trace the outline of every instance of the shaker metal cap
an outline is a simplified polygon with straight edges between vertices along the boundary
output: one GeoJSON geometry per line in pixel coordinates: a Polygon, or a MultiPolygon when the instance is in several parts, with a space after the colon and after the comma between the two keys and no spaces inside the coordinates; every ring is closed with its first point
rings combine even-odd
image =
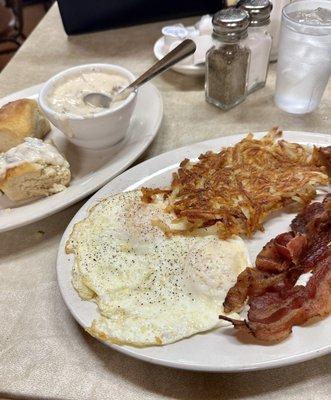
{"type": "Polygon", "coordinates": [[[214,15],[212,21],[215,35],[218,35],[230,37],[233,36],[237,37],[237,36],[246,32],[250,22],[249,16],[248,12],[242,9],[238,8],[231,7],[229,8],[223,9],[215,14],[214,15]]]}
{"type": "Polygon", "coordinates": [[[260,26],[267,25],[270,21],[270,14],[272,10],[273,6],[272,2],[269,0],[241,0],[239,3],[240,8],[248,12],[250,17],[250,26],[260,26]]]}

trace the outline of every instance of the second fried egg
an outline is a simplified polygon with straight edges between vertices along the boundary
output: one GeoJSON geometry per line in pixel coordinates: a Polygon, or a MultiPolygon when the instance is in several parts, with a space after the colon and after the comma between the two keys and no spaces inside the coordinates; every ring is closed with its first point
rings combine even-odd
{"type": "Polygon", "coordinates": [[[75,225],[67,246],[67,252],[75,253],[75,263],[73,271],[73,284],[82,299],[96,302],[101,315],[92,322],[89,332],[100,339],[114,343],[138,346],[161,345],[171,343],[200,332],[206,331],[218,326],[219,322],[218,315],[223,312],[223,304],[227,291],[236,281],[238,275],[249,263],[247,250],[243,241],[238,236],[224,242],[212,234],[200,237],[182,236],[167,237],[152,221],[159,220],[171,226],[174,216],[164,212],[165,204],[161,198],[156,203],[146,204],[141,202],[141,193],[139,190],[115,195],[101,202],[91,210],[87,218],[75,225]]]}

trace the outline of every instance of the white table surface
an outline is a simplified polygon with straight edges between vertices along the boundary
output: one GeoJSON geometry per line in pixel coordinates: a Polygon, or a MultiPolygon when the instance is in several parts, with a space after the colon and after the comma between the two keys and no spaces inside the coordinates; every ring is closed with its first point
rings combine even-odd
{"type": "MultiPolygon", "coordinates": [[[[58,245],[64,229],[82,203],[79,203],[60,213],[28,226],[0,235],[0,395],[9,398],[58,399],[176,399],[180,400],[221,399],[282,399],[295,400],[308,399],[325,400],[331,397],[330,373],[331,369],[331,357],[327,356],[294,366],[273,370],[247,373],[215,374],[185,372],[151,365],[129,358],[102,345],[83,331],[75,322],[63,304],[56,282],[55,264],[58,245]]],[[[210,138],[242,132],[266,130],[277,124],[285,130],[331,132],[331,84],[318,111],[302,117],[291,116],[277,109],[273,102],[275,68],[272,64],[266,87],[251,96],[237,108],[225,113],[205,103],[202,80],[169,72],[155,81],[163,96],[165,107],[164,121],[156,139],[141,159],[145,159],[173,148],[210,138]]],[[[111,62],[121,64],[138,74],[153,62],[152,48],[165,22],[77,36],[68,38],[64,33],[57,6],[55,4],[0,76],[0,95],[2,96],[44,81],[57,72],[70,66],[90,62],[111,62]]]]}

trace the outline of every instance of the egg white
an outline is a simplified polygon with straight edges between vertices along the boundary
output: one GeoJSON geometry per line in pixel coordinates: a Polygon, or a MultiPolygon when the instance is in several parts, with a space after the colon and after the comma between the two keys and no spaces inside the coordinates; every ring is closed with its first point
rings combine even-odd
{"type": "Polygon", "coordinates": [[[161,345],[174,342],[197,333],[209,330],[219,325],[219,314],[223,312],[222,304],[228,290],[236,281],[237,276],[249,263],[247,250],[243,241],[238,237],[225,241],[213,235],[198,237],[177,235],[167,238],[164,234],[153,222],[158,219],[171,226],[174,216],[163,211],[166,203],[160,198],[157,203],[145,204],[141,202],[141,192],[139,190],[115,195],[101,202],[92,209],[86,219],[76,224],[67,245],[67,251],[75,254],[75,262],[73,270],[73,284],[82,299],[95,301],[101,314],[94,321],[88,331],[93,335],[108,342],[138,346],[161,345]]]}

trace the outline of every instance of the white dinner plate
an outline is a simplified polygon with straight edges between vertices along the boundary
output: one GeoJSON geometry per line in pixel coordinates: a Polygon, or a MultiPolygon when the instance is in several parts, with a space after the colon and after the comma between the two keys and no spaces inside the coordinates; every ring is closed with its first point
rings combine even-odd
{"type": "MultiPolygon", "coordinates": [[[[171,68],[173,70],[179,73],[187,75],[200,76],[204,76],[205,72],[205,66],[203,65],[183,65],[177,64],[171,68]]],[[[154,47],[154,53],[155,57],[159,60],[164,57],[167,53],[164,50],[164,37],[161,37],[155,42],[154,47]]]]}
{"type": "MultiPolygon", "coordinates": [[[[277,344],[259,344],[252,338],[245,341],[240,341],[232,327],[222,328],[202,334],[198,334],[173,344],[160,347],[136,348],[128,346],[111,345],[112,348],[133,357],[157,364],[184,369],[205,371],[222,372],[245,371],[271,368],[283,366],[300,362],[320,356],[331,351],[331,317],[315,323],[310,323],[303,327],[294,327],[292,335],[285,340],[277,344]]],[[[71,281],[71,271],[73,263],[73,255],[67,255],[64,250],[65,244],[72,230],[73,225],[87,216],[87,211],[100,200],[115,193],[136,189],[142,187],[161,187],[170,183],[172,172],[178,167],[178,163],[185,158],[195,159],[200,153],[209,150],[219,151],[221,147],[228,146],[237,142],[245,136],[234,135],[190,145],[161,155],[136,166],[122,174],[109,183],[91,198],[77,213],[65,231],[59,249],[57,264],[57,273],[59,286],[64,300],[71,313],[80,325],[85,328],[90,326],[92,321],[98,314],[96,305],[90,302],[82,301],[72,286],[71,281]]],[[[265,225],[266,230],[255,234],[253,239],[246,241],[252,261],[266,242],[279,233],[289,230],[289,224],[295,215],[284,212],[269,220],[265,225]]],[[[283,137],[288,140],[306,144],[315,144],[321,146],[331,145],[331,135],[299,132],[287,132],[283,137]]]]}
{"type": "MultiPolygon", "coordinates": [[[[140,156],[153,140],[160,126],[163,114],[163,103],[160,93],[152,84],[148,83],[139,89],[136,107],[126,137],[119,143],[110,148],[101,151],[91,150],[84,150],[71,144],[59,130],[53,126],[51,132],[47,135],[47,139],[52,139],[56,146],[65,156],[71,165],[72,179],[68,188],[61,192],[48,197],[39,199],[26,203],[11,202],[6,196],[0,196],[0,232],[28,224],[57,212],[67,207],[94,192],[128,167],[140,156]]],[[[26,97],[37,99],[40,90],[43,85],[39,85],[17,92],[0,100],[0,107],[12,100],[26,97]]]]}

